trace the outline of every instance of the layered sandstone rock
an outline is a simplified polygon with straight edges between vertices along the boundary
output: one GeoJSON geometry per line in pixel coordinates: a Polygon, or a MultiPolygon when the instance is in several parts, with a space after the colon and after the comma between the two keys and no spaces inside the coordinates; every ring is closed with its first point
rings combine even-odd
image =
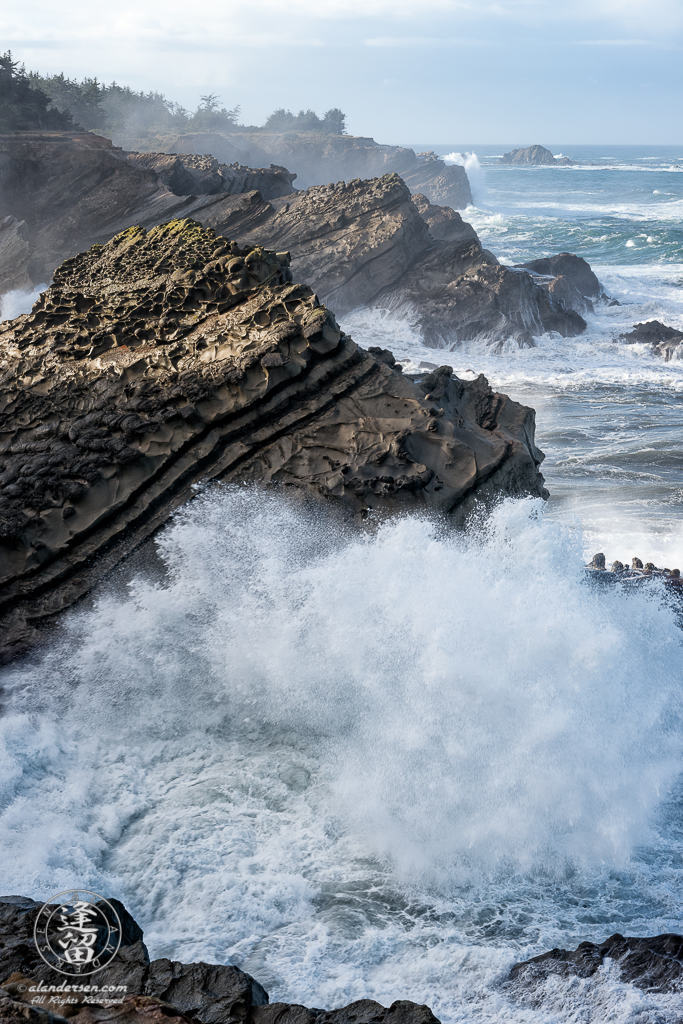
{"type": "Polygon", "coordinates": [[[133,228],[63,265],[31,314],[3,324],[0,330],[0,501],[0,612],[7,651],[22,644],[29,622],[56,612],[78,596],[193,494],[193,485],[208,478],[289,485],[363,509],[410,504],[451,512],[477,497],[544,492],[538,466],[543,457],[534,444],[534,412],[492,391],[483,376],[470,383],[455,379],[447,366],[416,383],[354,344],[307,286],[292,283],[288,255],[235,244],[187,220],[152,229],[133,228]]]}
{"type": "MultiPolygon", "coordinates": [[[[246,131],[227,135],[218,133],[198,133],[160,138],[156,144],[169,153],[210,154],[227,163],[238,161],[255,167],[266,166],[272,162],[283,164],[296,174],[299,188],[355,178],[370,178],[393,172],[398,173],[414,192],[422,192],[433,202],[463,209],[473,202],[468,177],[462,166],[448,166],[434,152],[416,153],[410,148],[377,144],[373,138],[290,131],[284,133],[250,132],[246,131]]],[[[138,147],[132,138],[128,143],[133,149],[138,147]]]]}
{"type": "Polygon", "coordinates": [[[128,161],[134,165],[154,172],[173,194],[178,196],[201,195],[236,194],[258,190],[261,196],[266,200],[291,194],[294,190],[293,183],[297,174],[292,174],[284,167],[272,164],[267,168],[250,168],[237,162],[222,164],[211,155],[183,155],[159,153],[140,153],[134,152],[125,154],[128,161]]]}
{"type": "MultiPolygon", "coordinates": [[[[49,282],[54,270],[67,258],[97,242],[105,242],[132,223],[156,224],[175,216],[183,216],[193,204],[201,209],[244,187],[261,188],[264,196],[281,196],[293,191],[290,174],[280,167],[258,172],[248,168],[228,168],[212,161],[183,161],[156,154],[140,157],[115,148],[109,140],[86,132],[28,132],[0,136],[0,216],[24,223],[13,231],[12,255],[22,249],[16,266],[21,265],[23,278],[35,286],[49,282]],[[189,190],[179,197],[164,179],[174,184],[182,182],[189,190]]],[[[18,286],[8,270],[12,266],[10,256],[3,259],[3,232],[0,232],[0,294],[18,286]]]]}
{"type": "Polygon", "coordinates": [[[424,194],[414,193],[411,198],[421,217],[427,224],[430,236],[435,240],[456,241],[470,241],[479,240],[473,227],[463,220],[461,215],[450,207],[432,204],[424,194]]]}
{"type": "MultiPolygon", "coordinates": [[[[8,214],[23,221],[21,243],[33,284],[43,284],[62,260],[95,243],[103,243],[135,223],[148,229],[171,218],[192,218],[243,245],[262,245],[290,252],[296,278],[306,281],[340,316],[359,304],[375,303],[391,309],[410,303],[411,312],[427,343],[448,345],[480,335],[498,346],[510,338],[533,345],[533,335],[552,329],[569,336],[584,330],[585,323],[570,306],[565,293],[554,295],[556,285],[502,266],[481,246],[474,231],[452,209],[431,205],[426,197],[412,203],[409,189],[395,172],[367,181],[356,179],[266,199],[259,190],[234,193],[234,189],[253,185],[261,172],[229,167],[208,159],[115,153],[108,141],[89,135],[54,133],[0,138],[6,159],[0,167],[0,185],[8,214]],[[172,190],[192,187],[195,193],[183,197],[172,190]]],[[[267,172],[264,187],[276,191],[291,187],[291,175],[277,167],[267,172]]]]}
{"type": "Polygon", "coordinates": [[[403,1000],[395,1002],[388,1008],[372,1000],[360,1000],[337,1010],[310,1009],[297,1004],[269,1003],[268,994],[256,980],[236,967],[201,963],[186,964],[162,958],[151,962],[140,928],[119,900],[110,899],[122,924],[123,937],[119,951],[109,965],[91,976],[73,977],[58,974],[40,959],[32,936],[41,903],[24,897],[0,897],[0,1021],[39,1024],[63,1024],[67,1016],[70,1024],[93,1024],[114,1019],[118,1024],[147,1024],[151,1021],[174,1021],[198,1024],[440,1024],[428,1007],[403,1000]],[[97,986],[97,992],[64,992],[65,984],[97,986]],[[63,990],[49,992],[50,984],[63,990]]]}

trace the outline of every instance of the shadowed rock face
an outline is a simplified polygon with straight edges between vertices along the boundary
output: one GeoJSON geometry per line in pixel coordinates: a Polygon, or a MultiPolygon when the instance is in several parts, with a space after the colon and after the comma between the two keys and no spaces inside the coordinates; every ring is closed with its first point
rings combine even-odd
{"type": "Polygon", "coordinates": [[[428,227],[431,237],[436,240],[455,241],[478,241],[478,237],[472,226],[463,220],[460,214],[448,206],[433,205],[422,193],[414,193],[412,197],[412,201],[428,227]]]}
{"type": "Polygon", "coordinates": [[[678,355],[683,341],[683,332],[671,327],[667,326],[656,320],[639,323],[635,323],[632,331],[621,336],[621,340],[631,344],[636,343],[650,344],[654,353],[663,357],[665,361],[669,361],[678,355]]]}
{"type": "Polygon", "coordinates": [[[521,269],[527,270],[540,277],[536,282],[546,288],[557,304],[562,305],[567,309],[583,313],[594,313],[593,300],[607,299],[597,277],[586,260],[573,254],[564,252],[546,258],[542,258],[517,265],[521,269]]]}
{"type": "Polygon", "coordinates": [[[32,313],[0,327],[0,537],[0,608],[7,650],[22,645],[30,620],[54,613],[90,588],[92,556],[100,576],[191,496],[195,482],[209,478],[282,484],[343,500],[354,509],[391,508],[405,503],[451,512],[473,497],[545,493],[538,466],[543,457],[534,444],[534,412],[492,391],[482,376],[470,384],[453,378],[448,366],[416,383],[354,344],[307,286],[292,283],[288,255],[238,245],[186,220],[146,231],[135,227],[63,265],[32,313]]]}
{"type": "Polygon", "coordinates": [[[269,168],[251,168],[235,163],[228,165],[222,164],[211,155],[184,155],[157,153],[126,153],[126,160],[135,166],[153,171],[164,184],[177,196],[201,195],[234,194],[258,190],[264,199],[275,198],[291,194],[296,174],[292,174],[284,167],[271,164],[269,168]]]}
{"type": "Polygon", "coordinates": [[[607,958],[618,962],[621,979],[647,991],[656,992],[683,992],[683,936],[670,934],[646,938],[625,937],[615,933],[601,944],[583,942],[573,951],[555,949],[524,962],[514,965],[510,973],[510,981],[524,988],[530,988],[544,981],[551,975],[589,977],[596,973],[607,958]]]}
{"type": "Polygon", "coordinates": [[[450,208],[431,205],[426,197],[413,204],[410,191],[396,172],[366,181],[356,179],[282,196],[282,189],[291,187],[291,176],[278,167],[262,172],[219,164],[207,157],[124,154],[113,150],[109,141],[90,135],[56,133],[0,138],[0,192],[12,221],[4,250],[0,231],[0,270],[12,267],[15,256],[35,285],[43,283],[66,257],[95,243],[103,243],[135,223],[149,229],[172,218],[189,217],[244,246],[264,245],[291,254],[294,277],[306,281],[339,316],[360,304],[374,303],[389,308],[407,304],[426,341],[437,346],[481,335],[497,346],[509,338],[532,345],[532,335],[555,329],[565,336],[580,333],[586,324],[561,296],[554,298],[551,282],[536,283],[531,276],[499,265],[494,256],[482,249],[475,232],[450,208]],[[260,176],[275,197],[267,200],[260,191],[234,192],[252,186],[260,176]],[[182,197],[171,190],[194,189],[194,193],[182,197]]]}
{"type": "MultiPolygon", "coordinates": [[[[97,242],[104,242],[132,223],[156,224],[185,213],[188,206],[211,206],[221,196],[249,188],[259,188],[264,197],[284,195],[293,191],[292,176],[282,168],[258,170],[242,167],[226,167],[209,158],[170,157],[163,154],[129,155],[113,146],[109,140],[89,133],[69,132],[22,133],[0,136],[0,218],[11,216],[21,225],[13,231],[24,243],[23,267],[32,285],[44,284],[63,260],[97,242]],[[172,188],[181,184],[188,189],[180,199],[172,188]]],[[[7,230],[0,230],[0,293],[25,285],[11,280],[12,259],[4,254],[7,230]]],[[[20,241],[13,242],[15,252],[20,241]]]]}
{"type": "Polygon", "coordinates": [[[198,1024],[440,1024],[428,1007],[400,999],[387,1008],[372,1000],[360,1000],[342,1008],[330,1010],[311,1009],[296,1004],[268,1003],[268,994],[255,979],[236,967],[201,963],[186,964],[166,959],[150,961],[141,929],[119,901],[111,900],[120,918],[124,932],[120,949],[109,966],[91,976],[70,978],[58,974],[42,961],[33,942],[33,928],[42,904],[24,897],[0,897],[0,1021],[21,1024],[65,1024],[66,1015],[71,1024],[88,1024],[115,1019],[119,1024],[148,1024],[150,1020],[162,1022],[170,1020],[198,1024]],[[43,994],[41,1001],[29,990],[37,984],[91,983],[100,986],[127,986],[120,1003],[107,1007],[105,998],[87,992],[43,994]]]}
{"type": "MultiPolygon", "coordinates": [[[[371,138],[290,131],[282,134],[262,132],[242,132],[231,134],[197,133],[159,139],[159,145],[168,153],[210,153],[228,163],[235,160],[255,166],[266,166],[273,160],[286,166],[296,173],[299,186],[303,188],[356,178],[366,179],[392,172],[398,173],[413,191],[425,194],[431,202],[462,209],[473,202],[469,181],[464,166],[448,166],[434,152],[416,153],[407,147],[380,145],[371,138]]],[[[130,148],[139,148],[135,140],[130,140],[130,148]]]]}

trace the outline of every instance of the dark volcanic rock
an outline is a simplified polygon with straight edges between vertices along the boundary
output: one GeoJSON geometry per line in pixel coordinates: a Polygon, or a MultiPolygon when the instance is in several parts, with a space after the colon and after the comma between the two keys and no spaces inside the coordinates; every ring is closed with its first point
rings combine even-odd
{"type": "Polygon", "coordinates": [[[86,1024],[114,1020],[119,1024],[144,1024],[149,1021],[167,1021],[170,1017],[182,1024],[340,1024],[440,1024],[428,1007],[403,1000],[394,1002],[388,1009],[372,1000],[359,1000],[344,1008],[329,1010],[311,1009],[295,1004],[275,1003],[268,1006],[268,995],[259,983],[236,967],[201,963],[188,964],[162,959],[150,962],[139,926],[118,901],[111,900],[125,923],[122,947],[109,966],[89,977],[66,977],[50,969],[40,958],[33,943],[33,928],[41,903],[22,897],[0,897],[0,1021],[10,1024],[63,1024],[67,1017],[71,1024],[86,1024]],[[47,995],[30,992],[32,985],[56,986],[73,983],[98,985],[98,993],[56,991],[47,995]],[[102,993],[105,986],[127,986],[117,1000],[112,991],[102,993]],[[139,935],[131,945],[125,941],[139,935]]]}
{"type": "Polygon", "coordinates": [[[491,390],[483,376],[470,383],[454,379],[449,366],[415,384],[354,344],[307,286],[292,284],[288,255],[237,246],[191,222],[172,222],[147,233],[135,227],[63,265],[32,313],[0,326],[0,482],[0,610],[6,650],[23,644],[28,621],[54,613],[77,597],[193,494],[193,484],[210,477],[290,485],[347,502],[352,508],[391,507],[407,502],[451,512],[472,497],[545,492],[538,466],[543,457],[534,444],[534,412],[491,390]]]}
{"type": "Polygon", "coordinates": [[[527,166],[571,166],[575,162],[566,157],[558,159],[547,149],[539,145],[535,145],[528,147],[515,149],[503,155],[498,162],[502,164],[507,164],[527,166]]]}
{"type": "Polygon", "coordinates": [[[651,345],[654,353],[663,357],[668,362],[677,355],[683,340],[683,332],[667,326],[656,320],[646,322],[635,324],[632,331],[621,336],[621,340],[630,343],[643,343],[651,345]]]}
{"type": "Polygon", "coordinates": [[[652,992],[683,992],[683,936],[671,934],[645,938],[624,937],[617,933],[600,944],[582,942],[575,951],[556,949],[513,966],[510,973],[510,980],[529,988],[551,975],[574,975],[584,978],[592,976],[607,958],[617,960],[622,981],[652,992]]]}

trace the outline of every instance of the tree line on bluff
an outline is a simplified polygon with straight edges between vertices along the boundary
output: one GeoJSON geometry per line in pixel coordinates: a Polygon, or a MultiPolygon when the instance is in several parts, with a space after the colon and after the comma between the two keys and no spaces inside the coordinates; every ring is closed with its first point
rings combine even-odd
{"type": "MultiPolygon", "coordinates": [[[[233,132],[245,129],[238,122],[240,106],[228,109],[220,104],[219,97],[213,93],[199,97],[201,102],[193,113],[156,91],[140,92],[113,82],[107,86],[95,78],[69,79],[63,73],[47,76],[28,71],[7,51],[0,58],[0,133],[30,130],[87,130],[113,135],[123,131],[135,134],[154,134],[184,132],[233,132]]],[[[262,127],[249,126],[251,130],[279,133],[290,131],[318,132],[326,134],[345,134],[347,116],[338,108],[329,109],[320,118],[312,109],[300,110],[297,114],[280,107],[270,115],[262,127]]]]}

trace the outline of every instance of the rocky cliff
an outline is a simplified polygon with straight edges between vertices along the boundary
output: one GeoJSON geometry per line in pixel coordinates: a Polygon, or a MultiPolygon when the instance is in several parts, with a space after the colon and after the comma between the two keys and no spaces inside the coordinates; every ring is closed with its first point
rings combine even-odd
{"type": "Polygon", "coordinates": [[[285,165],[297,175],[298,186],[302,188],[356,178],[370,178],[393,172],[398,173],[414,192],[422,192],[433,202],[463,209],[473,201],[465,168],[455,165],[447,165],[432,152],[416,153],[407,147],[380,145],[371,138],[290,131],[282,134],[262,132],[241,132],[233,134],[199,133],[159,138],[155,143],[169,153],[210,154],[228,163],[235,161],[255,167],[267,166],[272,162],[285,165]]]}
{"type": "Polygon", "coordinates": [[[388,353],[362,351],[307,286],[292,282],[288,255],[230,242],[192,221],[175,221],[148,232],[134,227],[62,265],[32,313],[0,326],[0,613],[5,652],[17,651],[30,636],[30,622],[50,615],[74,600],[193,494],[193,484],[211,478],[274,484],[337,499],[358,510],[414,505],[448,512],[467,509],[474,498],[545,493],[538,467],[543,457],[534,444],[534,412],[491,390],[483,376],[469,383],[454,378],[449,366],[416,381],[401,376],[388,353]]]}
{"type": "Polygon", "coordinates": [[[0,217],[4,217],[0,230],[0,294],[13,288],[45,283],[63,260],[96,242],[108,240],[113,234],[137,220],[156,223],[175,215],[187,204],[187,197],[201,196],[210,205],[219,196],[256,188],[265,199],[293,192],[293,176],[280,166],[261,171],[238,166],[227,167],[210,158],[170,157],[164,154],[127,154],[102,137],[86,132],[24,132],[0,136],[0,217]]]}
{"type": "MultiPolygon", "coordinates": [[[[114,1020],[121,1024],[148,1024],[172,1019],[181,1024],[440,1024],[428,1007],[400,999],[387,1008],[371,1000],[360,1000],[340,1009],[311,1009],[297,1004],[269,1003],[268,994],[256,980],[237,967],[202,963],[186,964],[164,958],[150,961],[142,930],[118,899],[108,900],[120,920],[122,939],[118,952],[108,966],[94,974],[81,977],[58,974],[41,959],[34,943],[34,926],[42,904],[21,896],[0,897],[0,1021],[10,1024],[67,1024],[88,1024],[114,1020]]],[[[114,916],[104,903],[106,917],[114,916]]]]}
{"type": "Polygon", "coordinates": [[[14,283],[17,267],[24,266],[33,284],[45,283],[62,260],[95,243],[103,243],[135,223],[148,229],[171,218],[191,218],[244,245],[262,245],[291,253],[293,270],[298,280],[305,280],[339,316],[358,305],[372,303],[392,309],[408,304],[427,342],[438,346],[480,336],[499,346],[509,339],[533,345],[533,336],[554,329],[567,336],[582,332],[586,322],[565,303],[555,299],[546,280],[538,284],[528,272],[503,266],[481,246],[475,232],[452,209],[432,205],[426,196],[412,203],[410,190],[396,173],[365,181],[358,179],[282,195],[291,185],[291,175],[278,166],[264,172],[220,164],[207,158],[116,153],[108,141],[91,136],[49,135],[0,138],[0,179],[5,213],[12,218],[4,250],[0,232],[0,259],[5,251],[9,262],[0,269],[14,283]],[[260,174],[261,189],[234,192],[257,182],[260,174]],[[179,195],[173,191],[193,187],[193,194],[179,195]]]}

